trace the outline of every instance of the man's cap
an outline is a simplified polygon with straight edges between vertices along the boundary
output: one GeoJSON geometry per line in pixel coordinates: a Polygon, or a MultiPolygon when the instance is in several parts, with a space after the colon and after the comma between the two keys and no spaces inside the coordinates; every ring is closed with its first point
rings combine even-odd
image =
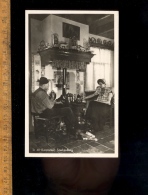
{"type": "Polygon", "coordinates": [[[103,79],[98,79],[97,81],[98,85],[100,81],[102,84],[106,84],[105,80],[103,79]]]}
{"type": "Polygon", "coordinates": [[[50,81],[45,77],[41,77],[39,81],[40,86],[41,85],[46,84],[50,81]]]}

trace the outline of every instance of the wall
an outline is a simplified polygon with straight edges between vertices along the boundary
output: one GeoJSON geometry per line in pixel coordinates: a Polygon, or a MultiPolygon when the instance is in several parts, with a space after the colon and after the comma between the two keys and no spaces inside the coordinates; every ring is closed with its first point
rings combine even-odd
{"type": "Polygon", "coordinates": [[[43,40],[51,45],[52,45],[52,35],[53,33],[57,33],[59,36],[59,41],[66,42],[68,38],[64,38],[62,35],[62,24],[63,22],[75,25],[80,27],[80,41],[78,41],[78,44],[82,46],[84,41],[88,41],[89,37],[99,38],[102,40],[109,40],[113,42],[113,41],[114,40],[103,37],[91,34],[89,34],[89,27],[86,25],[76,22],[63,18],[57,16],[51,15],[50,15],[47,17],[42,21],[31,19],[31,49],[32,53],[36,53],[38,49],[40,42],[43,40]]]}
{"type": "MultiPolygon", "coordinates": [[[[67,70],[68,73],[69,71],[70,76],[69,74],[70,82],[70,89],[67,89],[67,92],[71,93],[75,93],[76,91],[76,75],[75,77],[76,73],[76,70],[67,70]]],[[[45,77],[46,77],[51,80],[52,79],[54,79],[54,71],[58,71],[56,69],[52,69],[52,67],[49,63],[49,65],[45,66],[45,77]]],[[[57,88],[52,80],[51,82],[50,80],[49,84],[49,88],[48,93],[52,90],[54,90],[56,93],[57,94],[57,98],[61,96],[62,92],[62,89],[57,89],[57,88]]]]}
{"type": "Polygon", "coordinates": [[[67,40],[67,38],[64,38],[62,35],[62,24],[63,22],[78,26],[79,28],[80,26],[80,41],[78,41],[78,44],[82,46],[83,46],[83,41],[86,40],[88,41],[89,35],[88,37],[89,33],[89,29],[87,25],[76,22],[63,18],[53,15],[51,15],[47,17],[42,21],[43,31],[43,40],[48,43],[51,44],[52,44],[52,40],[51,38],[53,33],[57,33],[59,37],[59,41],[62,42],[66,42],[67,40]]]}
{"type": "Polygon", "coordinates": [[[113,88],[114,84],[114,74],[115,76],[114,72],[115,70],[114,65],[114,61],[115,55],[114,51],[113,52],[112,50],[113,54],[114,57],[110,59],[113,60],[111,62],[112,66],[111,67],[111,85],[113,88]]]}
{"type": "MultiPolygon", "coordinates": [[[[66,42],[68,38],[64,38],[62,34],[62,24],[63,22],[75,25],[80,27],[80,39],[78,42],[79,45],[83,46],[83,42],[85,43],[89,38],[89,29],[87,25],[76,22],[63,18],[54,15],[50,15],[44,19],[40,24],[43,30],[42,37],[43,40],[51,45],[52,45],[52,35],[53,33],[57,33],[59,37],[59,42],[66,42]]],[[[66,90],[70,93],[76,93],[76,70],[67,70],[70,74],[70,89],[68,90],[66,90]]],[[[45,72],[45,76],[51,79],[54,70],[51,68],[46,68],[45,72]]],[[[53,84],[52,86],[52,90],[53,88],[57,93],[57,97],[58,97],[62,94],[62,90],[60,89],[56,89],[53,84]]],[[[81,88],[81,92],[83,92],[82,86],[81,88]]]]}
{"type": "Polygon", "coordinates": [[[42,21],[41,20],[42,30],[43,35],[42,33],[43,36],[42,37],[45,42],[50,44],[51,45],[52,45],[52,41],[51,36],[53,32],[52,29],[51,16],[53,15],[50,15],[47,17],[42,21]]]}
{"type": "MultiPolygon", "coordinates": [[[[62,24],[63,22],[75,25],[80,27],[80,41],[77,41],[79,45],[83,46],[83,43],[89,40],[89,37],[99,38],[102,40],[112,41],[113,42],[114,40],[99,36],[91,34],[89,34],[89,27],[86,25],[76,22],[63,18],[54,15],[50,15],[43,20],[44,21],[40,21],[33,19],[31,19],[31,51],[33,52],[37,52],[39,45],[41,40],[43,40],[51,45],[52,45],[52,35],[53,33],[57,33],[59,37],[59,41],[62,42],[66,42],[68,38],[64,38],[62,35],[62,24]]],[[[76,93],[76,71],[74,70],[66,70],[70,72],[70,90],[67,90],[71,93],[76,93]]],[[[46,67],[45,74],[45,76],[50,79],[53,77],[53,70],[50,64],[46,67]]],[[[87,90],[91,90],[94,88],[93,85],[93,77],[92,75],[87,82],[86,85],[87,90]],[[89,87],[87,84],[89,81],[89,87]]],[[[50,90],[54,88],[54,89],[57,93],[58,98],[62,94],[62,90],[56,88],[52,85],[50,85],[50,90]]],[[[113,64],[111,68],[111,81],[113,87],[114,81],[114,66],[113,68],[114,63],[111,64],[113,64]]],[[[91,71],[93,76],[93,68],[89,64],[87,67],[87,72],[91,73],[91,71]]],[[[86,77],[87,79],[87,74],[86,77]]]]}
{"type": "Polygon", "coordinates": [[[86,83],[85,90],[88,91],[94,90],[94,81],[93,77],[94,73],[94,68],[92,64],[93,63],[91,63],[87,65],[86,70],[86,83]]]}
{"type": "MultiPolygon", "coordinates": [[[[95,90],[97,84],[96,80],[97,82],[96,72],[93,71],[96,70],[93,64],[94,63],[89,63],[91,64],[87,65],[86,78],[86,90],[91,91],[92,89],[95,90]],[[95,78],[95,82],[94,80],[95,78]]],[[[110,57],[111,61],[110,66],[110,82],[109,80],[110,85],[109,86],[113,87],[114,85],[114,51],[110,51],[110,57]]],[[[89,34],[89,37],[94,37],[95,39],[99,38],[103,41],[104,40],[111,41],[113,44],[114,40],[112,39],[110,39],[103,37],[91,34],[89,34]]],[[[102,77],[100,76],[99,78],[99,75],[102,75],[104,72],[104,70],[100,68],[100,71],[102,71],[97,73],[99,79],[101,77],[102,79],[103,75],[102,77]]],[[[93,57],[92,60],[93,62],[93,57]]],[[[105,62],[104,59],[103,61],[105,62]]],[[[99,59],[98,60],[99,62],[99,59]]]]}
{"type": "MultiPolygon", "coordinates": [[[[86,25],[76,22],[53,15],[50,15],[42,21],[34,20],[36,19],[31,19],[31,53],[37,53],[40,42],[43,40],[51,45],[52,45],[52,34],[54,33],[58,33],[59,37],[59,41],[67,42],[66,41],[68,40],[62,36],[62,22],[63,22],[75,25],[80,27],[80,41],[78,41],[79,46],[80,45],[84,47],[83,42],[87,42],[89,39],[89,37],[100,38],[101,40],[105,40],[104,39],[113,41],[113,40],[98,36],[90,34],[89,33],[89,27],[86,25]]],[[[70,90],[67,91],[71,93],[76,93],[76,81],[77,83],[76,74],[76,70],[68,70],[70,73],[70,90]]],[[[88,71],[91,74],[89,82],[89,90],[93,90],[93,69],[92,67],[88,65],[86,75],[88,71]]],[[[48,79],[52,79],[53,77],[53,70],[50,64],[46,66],[45,75],[48,79]]],[[[57,94],[57,98],[62,94],[62,90],[58,89],[53,85],[52,81],[49,82],[50,87],[49,88],[49,93],[53,88],[57,94]]],[[[81,94],[83,91],[83,87],[84,83],[82,83],[82,81],[84,77],[84,73],[80,73],[81,94]]],[[[112,86],[114,83],[113,75],[114,71],[112,68],[112,86]]],[[[36,85],[33,91],[38,87],[36,85]]],[[[32,130],[31,125],[30,130],[31,131],[32,130]]],[[[32,72],[29,74],[32,75],[32,72]]],[[[31,121],[30,124],[32,124],[31,121]]]]}
{"type": "Polygon", "coordinates": [[[31,52],[33,53],[37,53],[39,45],[42,40],[42,30],[41,21],[35,20],[36,19],[31,19],[31,52]]]}

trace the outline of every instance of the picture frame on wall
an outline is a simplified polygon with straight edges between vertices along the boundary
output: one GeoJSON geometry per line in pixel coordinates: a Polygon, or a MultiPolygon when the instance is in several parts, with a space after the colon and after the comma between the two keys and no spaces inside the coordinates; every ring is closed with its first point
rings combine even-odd
{"type": "MultiPolygon", "coordinates": [[[[80,40],[80,27],[70,24],[63,22],[63,37],[67,38],[71,38],[75,37],[76,40],[80,40]]],[[[74,44],[75,46],[75,41],[74,44]]]]}

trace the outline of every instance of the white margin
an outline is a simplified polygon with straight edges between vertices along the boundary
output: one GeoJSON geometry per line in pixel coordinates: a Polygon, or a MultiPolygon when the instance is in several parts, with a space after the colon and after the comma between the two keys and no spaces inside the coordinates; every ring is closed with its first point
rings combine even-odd
{"type": "Polygon", "coordinates": [[[29,15],[27,14],[29,14],[26,10],[25,15],[25,156],[29,156],[26,154],[29,154],[29,15]]]}
{"type": "Polygon", "coordinates": [[[119,93],[119,83],[118,85],[119,79],[119,33],[118,35],[119,29],[119,12],[117,11],[83,11],[61,10],[63,11],[55,10],[26,10],[25,13],[25,157],[71,157],[78,158],[82,157],[91,158],[117,158],[119,155],[119,112],[119,93]],[[50,153],[29,153],[29,22],[28,17],[29,19],[29,14],[66,14],[64,13],[69,14],[114,14],[114,82],[115,88],[114,86],[115,92],[115,135],[115,152],[112,154],[108,153],[78,154],[70,154],[50,153]]]}

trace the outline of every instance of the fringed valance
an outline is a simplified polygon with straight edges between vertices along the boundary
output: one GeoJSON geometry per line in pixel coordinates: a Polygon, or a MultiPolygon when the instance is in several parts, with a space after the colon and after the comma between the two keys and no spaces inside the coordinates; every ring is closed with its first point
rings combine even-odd
{"type": "Polygon", "coordinates": [[[71,69],[82,70],[86,70],[86,63],[84,62],[71,61],[65,60],[53,60],[51,64],[53,68],[59,68],[63,69],[64,68],[71,69]]]}

